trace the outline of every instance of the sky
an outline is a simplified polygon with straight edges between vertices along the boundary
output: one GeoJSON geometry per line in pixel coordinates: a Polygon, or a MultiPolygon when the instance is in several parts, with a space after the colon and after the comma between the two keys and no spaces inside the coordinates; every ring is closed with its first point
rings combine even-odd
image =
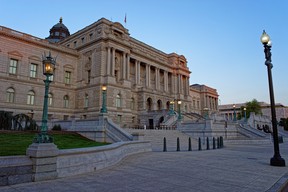
{"type": "Polygon", "coordinates": [[[260,41],[260,37],[264,29],[269,35],[272,41],[272,59],[273,67],[272,72],[275,102],[288,106],[288,88],[287,84],[288,60],[288,23],[288,0],[282,0],[160,0],[86,0],[78,1],[74,0],[60,1],[52,0],[48,1],[30,0],[1,0],[0,25],[41,38],[49,37],[49,31],[52,26],[59,22],[59,18],[63,16],[63,22],[72,34],[93,23],[103,17],[114,22],[119,22],[129,30],[130,36],[168,54],[174,52],[180,55],[184,55],[188,62],[190,72],[190,84],[203,84],[218,90],[219,98],[219,104],[245,103],[254,99],[265,102],[270,103],[267,69],[264,63],[265,59],[263,46],[260,41]],[[126,24],[124,21],[126,14],[126,24]]]}

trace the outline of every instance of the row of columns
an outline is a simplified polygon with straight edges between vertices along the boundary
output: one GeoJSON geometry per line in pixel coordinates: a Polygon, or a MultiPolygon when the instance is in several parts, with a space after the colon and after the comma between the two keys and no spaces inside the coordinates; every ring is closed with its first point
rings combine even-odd
{"type": "Polygon", "coordinates": [[[210,110],[217,110],[218,102],[218,98],[210,96],[207,96],[206,94],[204,106],[208,107],[210,110]]]}
{"type": "MultiPolygon", "coordinates": [[[[177,79],[175,75],[171,75],[171,80],[172,82],[170,90],[171,89],[173,93],[180,93],[186,95],[190,94],[189,93],[189,77],[181,74],[177,74],[177,79]]],[[[107,50],[107,62],[106,75],[113,76],[115,76],[114,72],[115,70],[115,55],[116,49],[112,47],[108,47],[107,50]]],[[[120,69],[122,79],[131,80],[129,79],[130,69],[130,56],[128,53],[122,52],[122,60],[121,62],[119,61],[121,65],[121,71],[120,69]]],[[[136,85],[140,85],[141,83],[141,61],[135,59],[135,81],[136,85]]],[[[151,87],[151,64],[149,64],[145,63],[145,86],[147,87],[151,87]]],[[[160,90],[160,70],[162,69],[155,67],[155,86],[156,90],[160,90]]],[[[164,70],[164,91],[168,93],[169,87],[169,72],[164,70]]]]}

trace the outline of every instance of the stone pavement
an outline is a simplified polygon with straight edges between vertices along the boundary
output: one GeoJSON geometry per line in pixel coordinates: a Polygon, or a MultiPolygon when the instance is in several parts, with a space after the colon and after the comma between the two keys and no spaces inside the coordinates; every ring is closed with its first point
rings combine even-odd
{"type": "Polygon", "coordinates": [[[102,192],[187,192],[191,191],[200,192],[239,192],[251,192],[278,191],[288,178],[288,144],[280,144],[280,151],[281,155],[286,161],[287,167],[274,167],[269,165],[270,159],[273,155],[273,144],[249,145],[229,145],[222,149],[197,151],[165,152],[149,152],[131,156],[125,159],[120,163],[112,167],[97,171],[93,173],[72,177],[48,181],[28,183],[2,187],[0,187],[0,192],[86,192],[93,192],[97,191],[102,192]]]}

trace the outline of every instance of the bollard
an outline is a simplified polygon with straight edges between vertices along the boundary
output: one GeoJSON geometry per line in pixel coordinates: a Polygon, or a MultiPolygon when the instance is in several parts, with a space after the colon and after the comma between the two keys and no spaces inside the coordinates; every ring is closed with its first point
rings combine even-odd
{"type": "Polygon", "coordinates": [[[218,136],[217,138],[217,147],[219,150],[220,146],[220,140],[218,136]]]}
{"type": "Polygon", "coordinates": [[[213,149],[216,149],[216,144],[214,136],[213,139],[213,149]]]}
{"type": "Polygon", "coordinates": [[[166,138],[164,136],[163,143],[163,152],[166,152],[167,151],[166,142],[166,138]]]}
{"type": "Polygon", "coordinates": [[[210,150],[209,142],[209,138],[207,136],[207,148],[205,149],[210,150]]]}
{"type": "Polygon", "coordinates": [[[224,137],[220,136],[220,148],[223,148],[224,147],[223,142],[223,138],[224,137]]]}
{"type": "Polygon", "coordinates": [[[180,141],[178,136],[177,139],[177,151],[180,151],[180,141]]]}
{"type": "Polygon", "coordinates": [[[188,145],[188,151],[192,151],[192,149],[191,138],[189,136],[188,145]]]}
{"type": "Polygon", "coordinates": [[[201,145],[201,138],[199,136],[198,143],[198,150],[201,151],[202,150],[201,145]]]}

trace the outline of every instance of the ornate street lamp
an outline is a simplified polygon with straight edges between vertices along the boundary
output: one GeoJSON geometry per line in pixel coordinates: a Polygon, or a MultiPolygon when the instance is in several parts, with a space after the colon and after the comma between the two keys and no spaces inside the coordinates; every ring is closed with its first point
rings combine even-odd
{"type": "Polygon", "coordinates": [[[274,155],[270,160],[270,165],[275,166],[285,166],[285,160],[281,157],[279,147],[278,135],[277,124],[276,114],[275,107],[274,95],[272,78],[272,74],[271,70],[273,66],[271,61],[271,50],[272,44],[269,36],[264,29],[260,39],[264,47],[265,59],[266,59],[265,64],[267,67],[268,74],[268,78],[270,97],[271,112],[272,120],[273,135],[274,151],[274,155]]]}
{"type": "Polygon", "coordinates": [[[247,120],[246,111],[246,107],[244,107],[243,111],[244,109],[244,119],[246,123],[247,120]]]}
{"type": "Polygon", "coordinates": [[[233,121],[236,121],[236,106],[237,105],[233,104],[233,121]]]}
{"type": "Polygon", "coordinates": [[[174,101],[172,101],[174,100],[170,101],[170,104],[169,115],[173,115],[174,113],[174,101]]]}
{"type": "Polygon", "coordinates": [[[45,91],[43,108],[42,119],[41,131],[35,139],[34,142],[37,143],[51,143],[53,142],[53,138],[49,135],[47,134],[48,130],[47,122],[48,116],[48,99],[49,85],[51,82],[48,78],[54,74],[54,71],[56,62],[56,58],[52,58],[50,51],[48,57],[44,52],[44,57],[42,54],[43,72],[43,73],[46,77],[45,81],[44,79],[45,87],[45,91]]]}
{"type": "Polygon", "coordinates": [[[206,120],[209,118],[209,108],[205,107],[203,110],[204,112],[204,116],[206,120]]]}
{"type": "Polygon", "coordinates": [[[107,113],[106,100],[107,88],[104,84],[102,87],[102,107],[100,111],[102,113],[107,113]]]}
{"type": "Polygon", "coordinates": [[[178,100],[177,104],[178,102],[178,120],[180,121],[182,119],[181,110],[181,102],[182,104],[181,100],[178,100]]]}

